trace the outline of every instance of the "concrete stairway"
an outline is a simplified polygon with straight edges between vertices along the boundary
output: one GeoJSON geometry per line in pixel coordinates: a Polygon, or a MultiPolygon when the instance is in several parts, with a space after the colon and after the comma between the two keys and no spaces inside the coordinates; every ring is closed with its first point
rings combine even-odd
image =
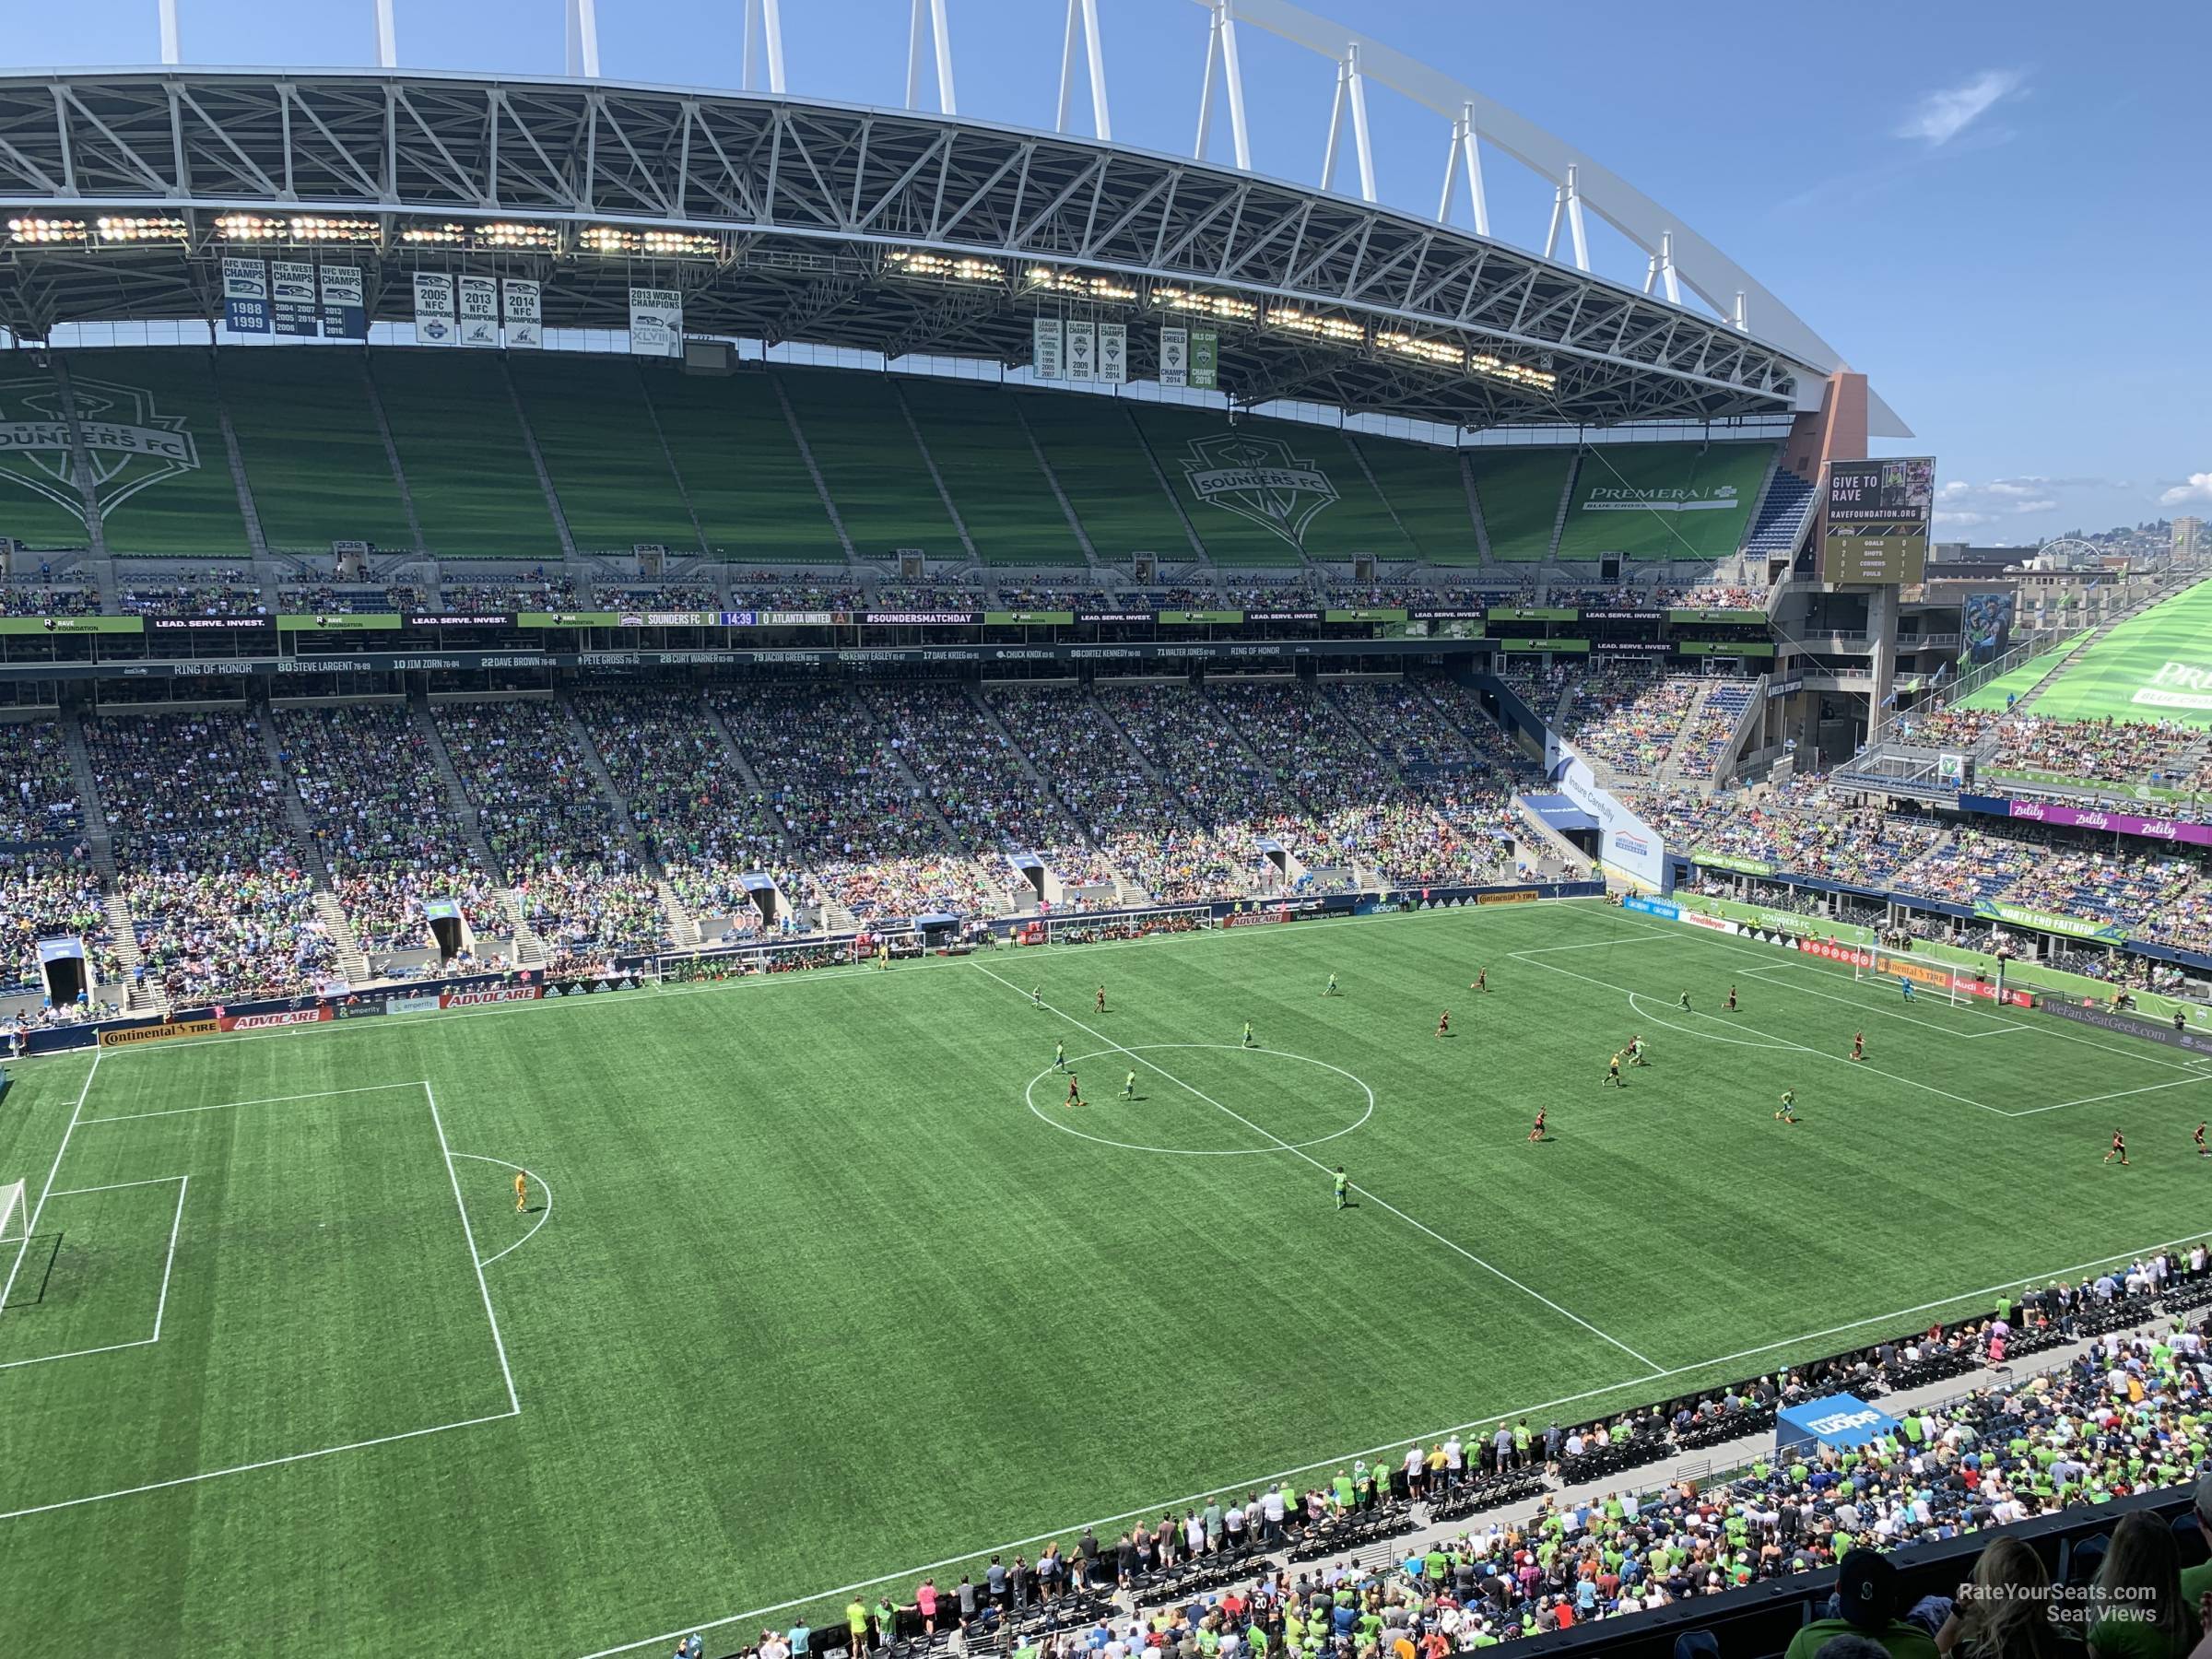
{"type": "Polygon", "coordinates": [[[326,925],[335,947],[339,967],[348,983],[357,986],[369,982],[372,977],[371,964],[335,892],[319,888],[312,896],[317,918],[326,925]]]}
{"type": "Polygon", "coordinates": [[[777,830],[786,856],[795,860],[798,850],[796,841],[785,820],[770,797],[743,747],[718,710],[709,701],[702,700],[701,708],[707,724],[719,735],[732,757],[746,785],[759,803],[763,813],[777,830]]]}
{"type": "Polygon", "coordinates": [[[113,935],[114,948],[124,966],[125,994],[123,999],[127,1013],[157,1011],[167,1005],[153,986],[135,983],[135,972],[145,960],[136,941],[133,921],[125,900],[120,892],[110,891],[102,903],[113,935]]]}
{"type": "Polygon", "coordinates": [[[75,711],[66,711],[61,718],[60,726],[84,820],[84,835],[93,865],[106,882],[112,885],[118,873],[113,854],[113,832],[104,808],[91,764],[82,725],[75,711]]]}
{"type": "Polygon", "coordinates": [[[483,836],[479,812],[474,805],[430,713],[427,701],[417,700],[409,707],[418,730],[422,732],[438,777],[446,793],[448,810],[461,827],[471,852],[482,870],[495,880],[504,880],[505,873],[483,836]]]}

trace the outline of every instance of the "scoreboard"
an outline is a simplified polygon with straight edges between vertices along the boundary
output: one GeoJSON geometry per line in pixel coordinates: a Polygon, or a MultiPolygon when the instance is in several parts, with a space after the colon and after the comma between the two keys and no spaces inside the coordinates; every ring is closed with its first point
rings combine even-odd
{"type": "Polygon", "coordinates": [[[1931,529],[1934,488],[1934,459],[1914,457],[1830,463],[1818,577],[1828,583],[1911,584],[1924,581],[1931,529]]]}

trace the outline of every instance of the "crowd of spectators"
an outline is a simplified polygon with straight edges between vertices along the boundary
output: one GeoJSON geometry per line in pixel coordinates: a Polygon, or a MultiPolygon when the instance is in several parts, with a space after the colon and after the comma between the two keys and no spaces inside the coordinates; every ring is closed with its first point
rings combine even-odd
{"type": "Polygon", "coordinates": [[[2171,789],[2191,789],[2212,783],[2212,766],[2206,763],[2204,731],[2172,722],[2130,723],[2109,719],[2078,721],[2041,719],[2023,712],[2006,716],[1996,723],[1996,743],[1984,766],[1991,771],[2048,774],[2065,779],[2122,784],[2147,783],[2171,789]]]}
{"type": "Polygon", "coordinates": [[[196,581],[179,581],[179,571],[169,568],[143,578],[125,571],[121,581],[121,602],[123,614],[214,617],[244,617],[268,614],[262,589],[251,571],[241,568],[226,568],[196,574],[196,581]]]}
{"type": "Polygon", "coordinates": [[[79,848],[69,852],[18,850],[0,852],[0,994],[44,994],[44,982],[38,946],[41,938],[76,937],[82,941],[95,979],[102,988],[117,984],[124,971],[105,907],[101,879],[79,848]]]}
{"type": "Polygon", "coordinates": [[[1625,778],[1656,777],[1673,748],[1697,690],[1697,681],[1677,677],[1660,677],[1629,669],[1607,668],[1577,681],[1565,721],[1568,736],[1584,755],[1604,761],[1625,778]]]}
{"type": "Polygon", "coordinates": [[[579,609],[575,582],[565,574],[547,575],[542,566],[525,571],[511,572],[473,570],[444,577],[440,583],[441,607],[448,612],[495,615],[529,610],[569,611],[579,609]]]}
{"type": "Polygon", "coordinates": [[[279,586],[280,609],[287,614],[313,616],[396,614],[423,611],[426,607],[421,589],[407,583],[373,584],[327,582],[312,583],[287,583],[279,586]]]}
{"type": "Polygon", "coordinates": [[[1730,679],[1708,679],[1704,684],[1704,700],[1683,728],[1674,747],[1675,772],[1686,779],[1700,780],[1712,777],[1749,706],[1754,681],[1730,679]]]}
{"type": "Polygon", "coordinates": [[[84,818],[73,771],[59,724],[52,720],[0,721],[0,844],[74,840],[82,830],[84,818]]]}
{"type": "Polygon", "coordinates": [[[1081,886],[1111,882],[1112,870],[1087,840],[1050,783],[1034,781],[1017,749],[962,688],[943,686],[871,687],[864,694],[867,706],[893,748],[903,758],[951,829],[955,839],[994,872],[1007,871],[1003,886],[1026,906],[1030,888],[1003,860],[1006,853],[1036,853],[1061,880],[1081,886]]]}
{"type": "MultiPolygon", "coordinates": [[[[729,594],[733,607],[759,611],[854,611],[867,608],[867,601],[860,587],[831,582],[820,584],[800,582],[763,571],[731,576],[729,594]]],[[[960,608],[974,608],[965,604],[960,608]]]]}
{"type": "Polygon", "coordinates": [[[1812,779],[1785,785],[1709,797],[1681,790],[1652,790],[1632,796],[1638,810],[1661,832],[1669,847],[1773,865],[1777,869],[1869,888],[1888,888],[1900,870],[1929,852],[1947,833],[1936,820],[1888,812],[1812,779]]]}
{"type": "Polygon", "coordinates": [[[679,902],[695,916],[728,918],[725,930],[744,935],[758,930],[761,912],[742,884],[747,874],[772,875],[787,891],[793,890],[793,874],[785,869],[782,838],[766,806],[746,784],[734,756],[717,730],[689,703],[653,690],[606,690],[579,694],[573,706],[626,803],[646,855],[661,864],[679,902]]]}
{"type": "Polygon", "coordinates": [[[1177,794],[1186,812],[1211,832],[1210,848],[1227,857],[1247,880],[1262,876],[1265,861],[1253,841],[1298,823],[1307,815],[1275,771],[1249,751],[1225,722],[1218,706],[1189,686],[1150,685],[1101,688],[1095,693],[1100,703],[1177,794]]]}
{"type": "Polygon", "coordinates": [[[389,703],[277,710],[275,716],[280,771],[302,804],[333,887],[363,949],[375,952],[429,945],[426,904],[449,899],[459,905],[473,935],[505,935],[512,932],[490,876],[477,865],[464,828],[451,814],[426,732],[406,708],[389,703]]]}
{"type": "Polygon", "coordinates": [[[1160,903],[1180,903],[1241,892],[1233,858],[1161,784],[1129,747],[1109,715],[1078,687],[999,687],[985,693],[991,707],[1078,819],[1112,866],[1160,903]]]}
{"type": "Polygon", "coordinates": [[[98,615],[100,610],[100,595],[95,588],[72,582],[56,582],[51,576],[36,577],[18,575],[0,580],[0,615],[14,617],[66,617],[98,615]]]}
{"type": "Polygon", "coordinates": [[[860,922],[935,912],[982,914],[995,911],[997,888],[973,861],[948,846],[943,820],[920,789],[904,778],[894,754],[855,697],[836,685],[745,688],[709,693],[794,839],[794,854],[806,873],[807,898],[841,906],[860,922]]]}
{"type": "Polygon", "coordinates": [[[721,597],[710,584],[698,582],[673,581],[665,582],[632,582],[594,583],[591,589],[591,607],[597,610],[622,612],[700,612],[718,613],[723,609],[721,597]]]}

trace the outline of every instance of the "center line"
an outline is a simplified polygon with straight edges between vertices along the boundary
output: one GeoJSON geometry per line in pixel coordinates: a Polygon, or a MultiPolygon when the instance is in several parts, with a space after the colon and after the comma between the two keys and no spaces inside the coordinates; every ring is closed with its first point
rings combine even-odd
{"type": "MultiPolygon", "coordinates": [[[[1358,1184],[1348,1182],[1361,1196],[1464,1258],[1639,1361],[1655,1375],[1665,1375],[1665,1368],[1568,1309],[1358,1184]]],[[[1284,1141],[1189,1083],[1053,1005],[1043,1004],[1046,1008],[1072,1025],[1198,1098],[1266,1140],[1326,1174],[1330,1168],[1297,1147],[1284,1141]]],[[[1018,994],[1028,994],[1012,982],[977,962],[976,970],[1018,994]]]]}

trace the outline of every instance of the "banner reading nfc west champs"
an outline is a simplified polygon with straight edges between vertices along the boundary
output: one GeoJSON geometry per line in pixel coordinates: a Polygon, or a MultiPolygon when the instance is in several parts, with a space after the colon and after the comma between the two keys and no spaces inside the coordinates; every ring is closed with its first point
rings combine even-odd
{"type": "Polygon", "coordinates": [[[368,335],[361,267],[324,265],[320,270],[323,334],[325,338],[365,340],[368,335]]]}
{"type": "Polygon", "coordinates": [[[538,349],[543,347],[540,287],[538,281],[509,278],[502,281],[507,346],[512,349],[538,349]]]}
{"type": "Polygon", "coordinates": [[[1117,384],[1125,383],[1127,377],[1126,325],[1118,322],[1099,324],[1098,356],[1099,359],[1099,378],[1102,382],[1117,384]]]}
{"type": "Polygon", "coordinates": [[[1067,379],[1072,382],[1090,382],[1096,378],[1096,326],[1094,323],[1071,321],[1065,324],[1065,350],[1067,379]]]}
{"type": "Polygon", "coordinates": [[[463,276],[457,279],[457,309],[461,345],[472,348],[498,348],[500,342],[497,280],[488,276],[463,276]]]}
{"type": "Polygon", "coordinates": [[[320,334],[315,271],[311,262],[280,261],[272,262],[271,315],[275,335],[316,338],[320,334]]]}
{"type": "Polygon", "coordinates": [[[1182,387],[1189,384],[1189,335],[1185,328],[1162,326],[1160,333],[1158,382],[1164,387],[1182,387]]]}
{"type": "Polygon", "coordinates": [[[453,284],[452,276],[417,272],[414,276],[415,328],[418,344],[442,347],[454,345],[456,338],[453,284]]]}
{"type": "Polygon", "coordinates": [[[1217,330],[1194,330],[1190,335],[1189,382],[1194,389],[1215,390],[1218,384],[1218,337],[1217,330]]]}
{"type": "Polygon", "coordinates": [[[681,355],[683,326],[681,292],[674,289],[632,287],[629,290],[629,304],[631,355],[650,357],[677,357],[681,355]]]}
{"type": "Polygon", "coordinates": [[[271,326],[268,304],[268,281],[265,263],[259,259],[227,257],[221,262],[226,326],[232,334],[269,334],[271,326]]]}
{"type": "Polygon", "coordinates": [[[1063,324],[1059,319],[1033,318],[1033,373],[1038,380],[1057,381],[1064,378],[1063,346],[1063,324]]]}

